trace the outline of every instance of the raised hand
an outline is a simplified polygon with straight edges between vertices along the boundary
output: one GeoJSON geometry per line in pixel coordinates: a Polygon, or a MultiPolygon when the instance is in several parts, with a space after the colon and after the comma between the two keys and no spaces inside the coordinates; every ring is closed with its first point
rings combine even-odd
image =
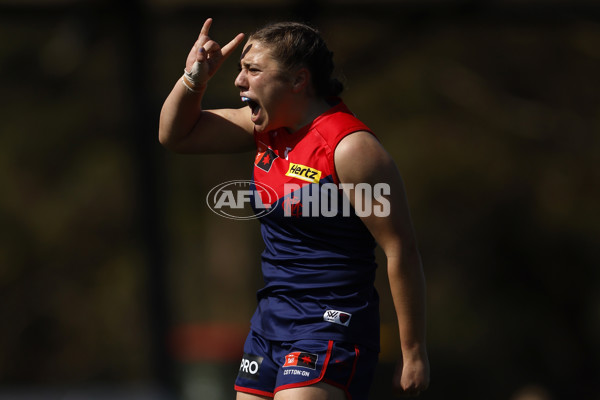
{"type": "Polygon", "coordinates": [[[186,62],[186,76],[191,82],[192,86],[196,87],[205,85],[227,58],[242,41],[245,38],[243,33],[239,34],[223,47],[209,37],[209,31],[213,21],[212,18],[207,18],[195,43],[188,55],[186,62]]]}

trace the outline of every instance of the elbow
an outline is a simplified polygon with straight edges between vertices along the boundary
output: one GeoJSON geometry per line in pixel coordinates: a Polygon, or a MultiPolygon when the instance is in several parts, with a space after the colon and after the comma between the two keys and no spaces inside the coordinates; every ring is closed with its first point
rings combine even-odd
{"type": "Polygon", "coordinates": [[[158,136],[158,140],[161,145],[165,148],[170,150],[177,151],[178,141],[178,137],[173,130],[167,125],[163,124],[159,124],[158,136]]]}
{"type": "Polygon", "coordinates": [[[161,112],[161,117],[160,115],[158,134],[158,140],[161,145],[166,148],[169,148],[170,143],[171,133],[167,123],[166,123],[164,119],[163,112],[161,112]]]}
{"type": "Polygon", "coordinates": [[[179,129],[173,118],[171,118],[169,113],[165,112],[164,107],[160,116],[158,130],[158,140],[161,145],[166,148],[170,150],[175,150],[175,147],[177,147],[177,143],[180,139],[181,135],[178,133],[179,129]]]}
{"type": "Polygon", "coordinates": [[[159,131],[158,142],[165,148],[174,152],[178,153],[185,152],[181,150],[181,147],[179,142],[173,139],[173,137],[167,134],[164,134],[159,131]]]}
{"type": "Polygon", "coordinates": [[[173,135],[171,131],[167,130],[159,130],[158,140],[161,145],[165,148],[175,153],[182,154],[188,154],[197,152],[190,147],[189,138],[189,134],[182,137],[173,135]]]}
{"type": "Polygon", "coordinates": [[[163,129],[159,128],[158,136],[158,140],[161,145],[166,148],[169,148],[170,146],[170,142],[168,133],[163,129]]]}

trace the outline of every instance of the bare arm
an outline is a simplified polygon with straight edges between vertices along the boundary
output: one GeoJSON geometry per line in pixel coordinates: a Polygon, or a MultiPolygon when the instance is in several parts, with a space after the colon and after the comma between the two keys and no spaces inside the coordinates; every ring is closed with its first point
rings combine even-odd
{"type": "Polygon", "coordinates": [[[179,78],[164,103],[161,111],[159,127],[159,140],[164,146],[177,152],[188,153],[200,153],[233,152],[252,149],[254,143],[252,136],[253,128],[250,118],[249,106],[237,109],[202,110],[202,99],[209,80],[245,37],[242,33],[238,35],[222,48],[208,36],[209,30],[213,19],[207,19],[196,42],[188,55],[185,67],[187,71],[194,71],[195,85],[190,90],[179,78]]]}
{"type": "MultiPolygon", "coordinates": [[[[404,395],[415,395],[429,386],[429,363],[426,349],[425,328],[425,281],[403,183],[394,162],[375,137],[367,132],[358,132],[345,137],[335,150],[335,162],[337,173],[341,182],[347,184],[367,183],[373,187],[379,183],[389,184],[389,194],[384,195],[388,203],[372,200],[373,207],[380,207],[378,212],[361,218],[385,253],[387,260],[387,268],[390,286],[398,321],[402,353],[398,373],[393,380],[395,385],[404,395]]],[[[354,190],[347,190],[350,200],[354,204],[354,190]]]]}

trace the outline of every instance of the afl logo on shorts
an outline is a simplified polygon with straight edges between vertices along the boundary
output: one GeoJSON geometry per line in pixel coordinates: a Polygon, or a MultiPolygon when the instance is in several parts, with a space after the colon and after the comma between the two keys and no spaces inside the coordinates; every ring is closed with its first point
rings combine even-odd
{"type": "Polygon", "coordinates": [[[260,367],[264,358],[262,357],[244,353],[240,366],[238,376],[242,378],[253,380],[259,380],[260,367]]]}
{"type": "Polygon", "coordinates": [[[340,311],[334,310],[326,310],[323,316],[324,321],[341,325],[348,327],[349,325],[352,314],[340,311]]]}

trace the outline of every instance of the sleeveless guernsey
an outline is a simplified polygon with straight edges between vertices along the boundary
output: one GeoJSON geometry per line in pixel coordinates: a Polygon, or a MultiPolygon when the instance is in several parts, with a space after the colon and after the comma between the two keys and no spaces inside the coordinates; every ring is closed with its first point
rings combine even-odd
{"type": "Polygon", "coordinates": [[[379,300],[374,284],[376,266],[374,254],[375,242],[372,236],[343,195],[334,165],[334,151],[340,140],[349,134],[359,131],[372,131],[348,110],[342,101],[318,117],[309,125],[292,134],[284,129],[255,133],[257,149],[253,172],[253,187],[260,195],[261,204],[257,201],[252,202],[256,213],[269,209],[260,219],[265,248],[261,256],[264,287],[257,292],[258,307],[251,321],[252,329],[269,340],[280,341],[307,339],[320,339],[346,341],[379,349],[379,300]],[[267,195],[267,191],[276,195],[267,195]]]}

